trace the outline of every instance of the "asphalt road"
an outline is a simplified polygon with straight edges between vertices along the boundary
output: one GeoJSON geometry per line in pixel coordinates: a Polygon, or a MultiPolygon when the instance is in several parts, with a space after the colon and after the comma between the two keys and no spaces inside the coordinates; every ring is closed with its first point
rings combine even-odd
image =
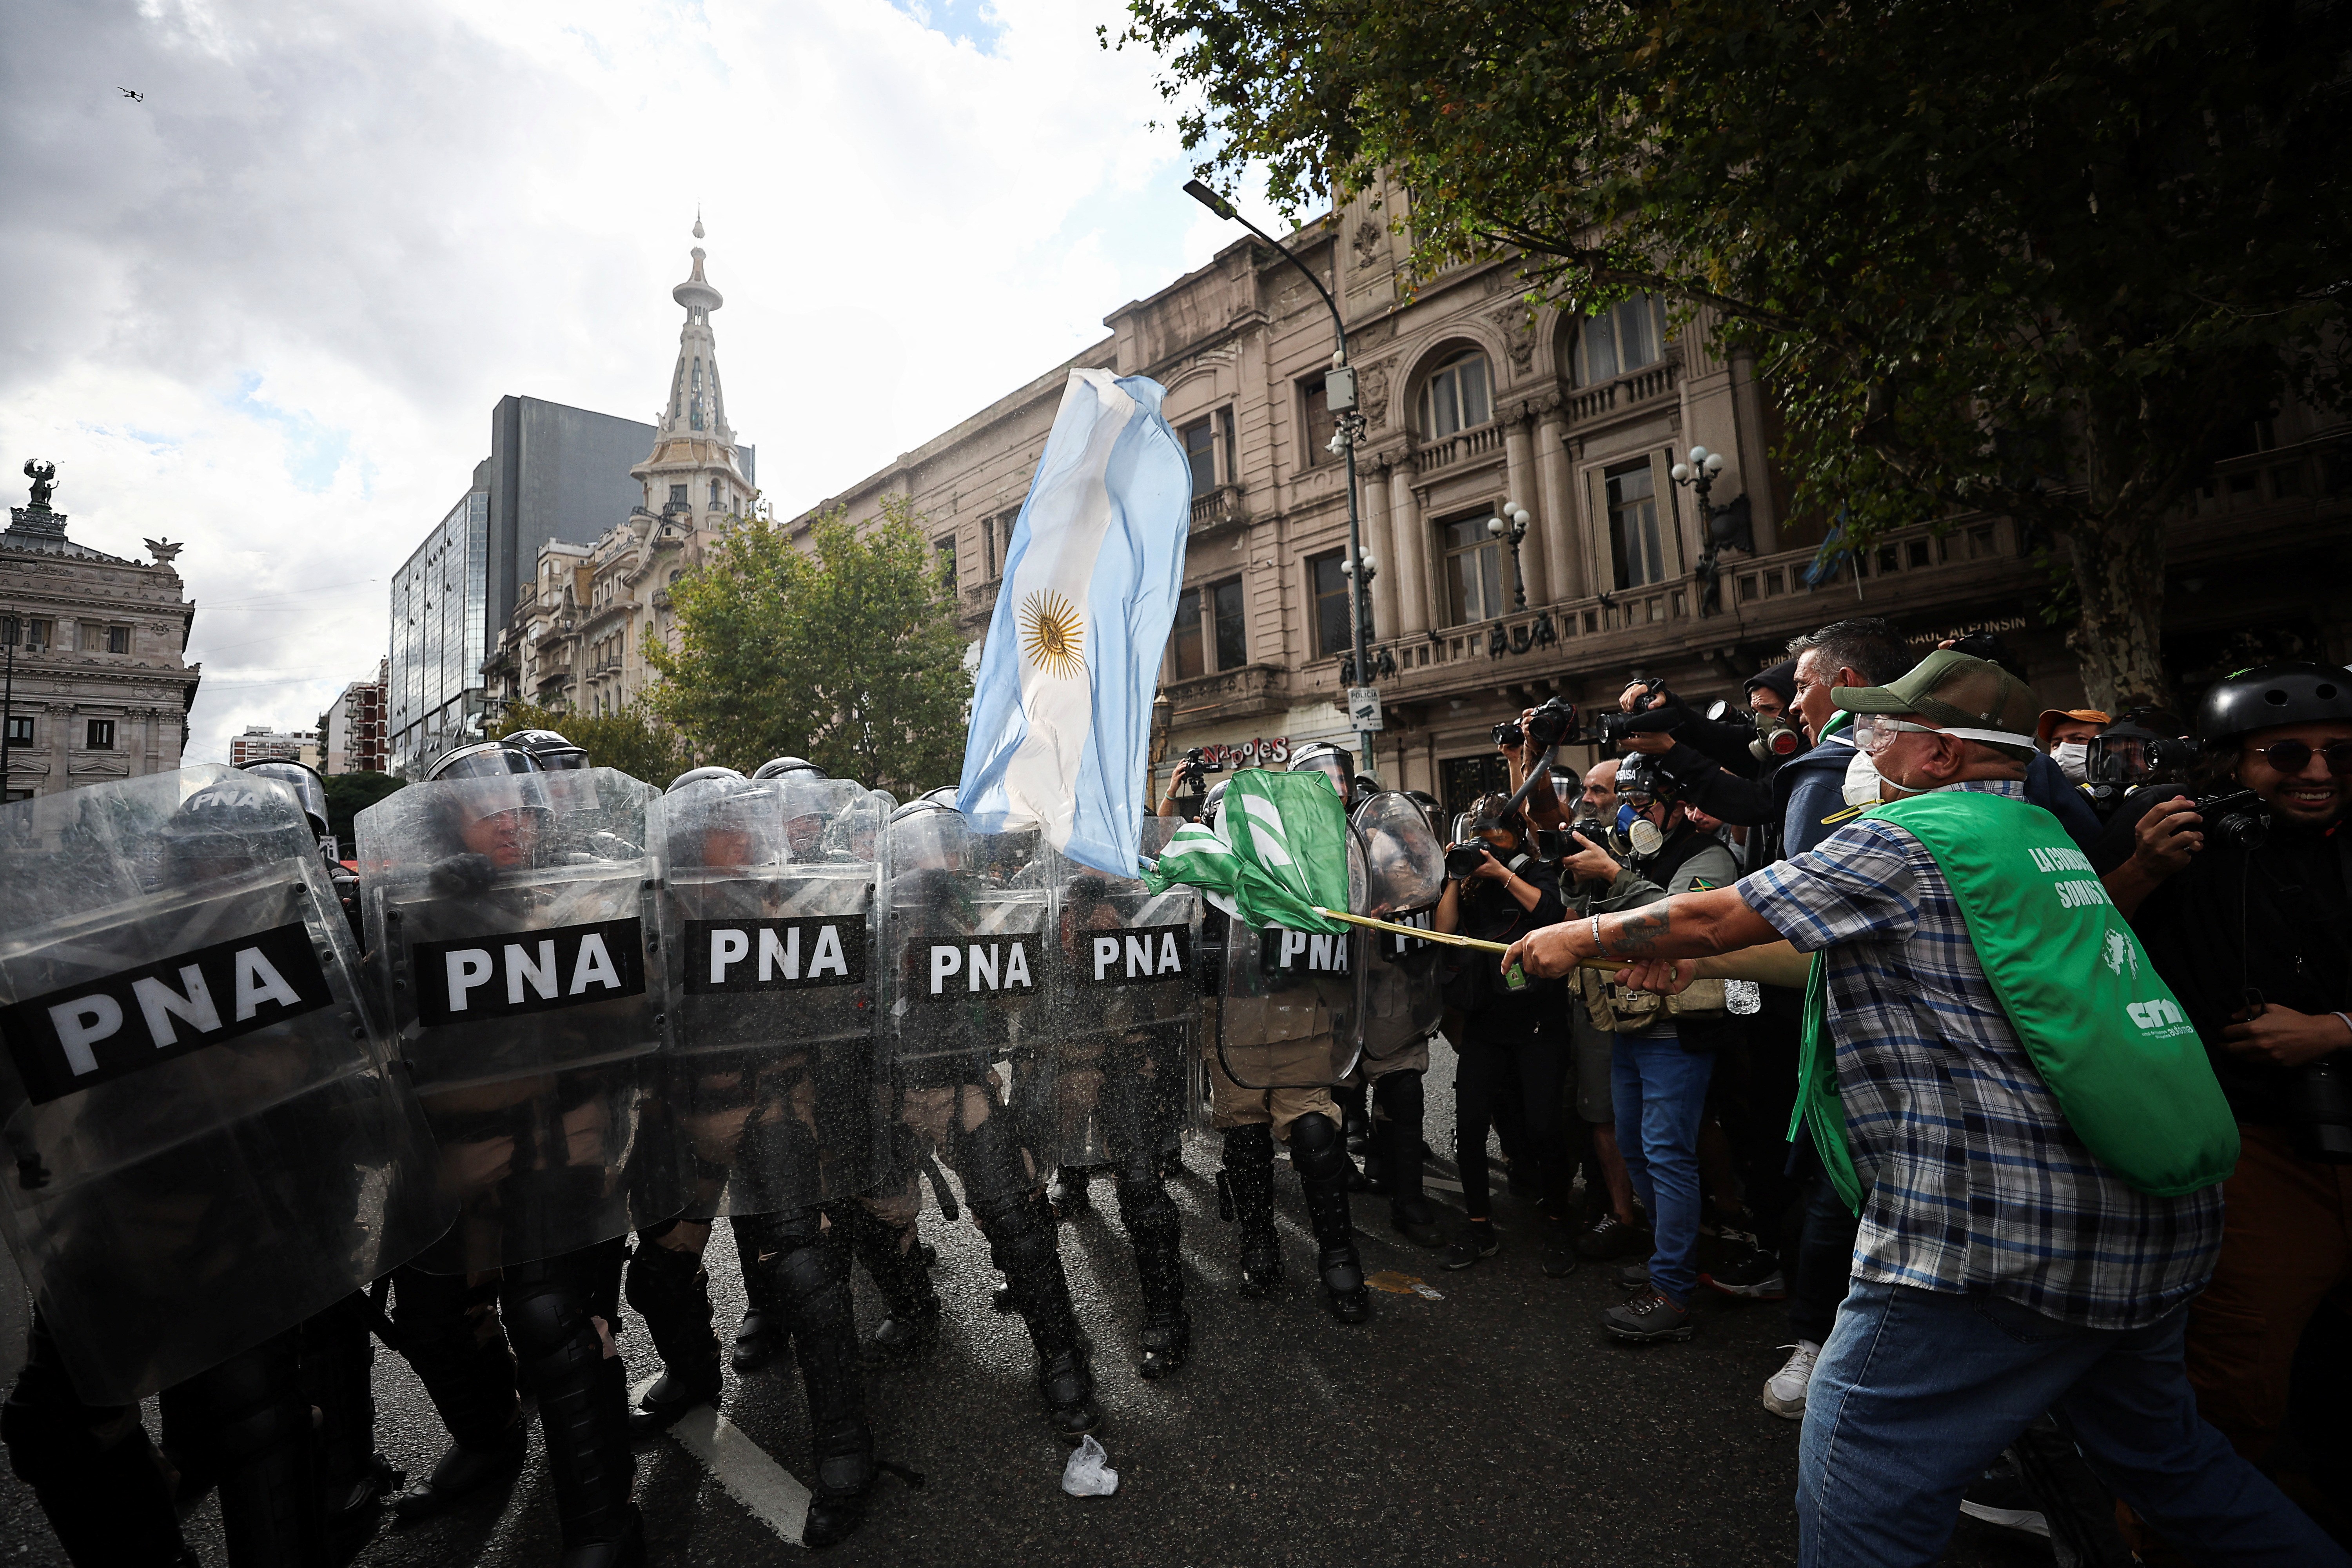
{"type": "MultiPolygon", "coordinates": [[[[1021,1568],[1305,1563],[1769,1564],[1793,1560],[1792,1469],[1798,1426],[1765,1413],[1758,1398],[1788,1336],[1780,1306],[1706,1302],[1696,1338],[1684,1344],[1630,1348],[1606,1340],[1595,1319],[1620,1294],[1601,1265],[1558,1282],[1541,1276],[1528,1204],[1498,1196],[1499,1256],[1454,1274],[1387,1228],[1385,1200],[1360,1196],[1356,1213],[1367,1268],[1420,1279],[1440,1295],[1377,1293],[1370,1324],[1340,1326],[1320,1306],[1296,1181],[1277,1168],[1277,1211],[1290,1278],[1270,1300],[1238,1296],[1231,1230],[1215,1219],[1212,1140],[1191,1141],[1188,1173],[1171,1184],[1184,1213],[1194,1360],[1171,1380],[1147,1384],[1133,1373],[1136,1279],[1108,1178],[1065,1224],[1063,1250],[1083,1322],[1096,1341],[1103,1443],[1121,1481],[1113,1498],[1072,1499],[1059,1489],[1066,1449],[1045,1430],[1020,1320],[993,1311],[986,1246],[971,1225],[923,1215],[948,1318],[927,1363],[869,1376],[868,1400],[880,1453],[926,1473],[919,1491],[885,1478],[860,1533],[828,1555],[837,1564],[1014,1564],[1021,1568]]],[[[674,1437],[643,1446],[637,1488],[655,1564],[757,1564],[804,1557],[674,1437]]],[[[535,1430],[530,1459],[514,1484],[462,1512],[403,1530],[386,1519],[352,1561],[363,1565],[552,1564],[556,1525],[535,1430]]],[[[807,1423],[797,1373],[730,1380],[723,1414],[741,1437],[805,1479],[807,1423]]],[[[380,1447],[413,1473],[428,1468],[445,1442],[423,1393],[398,1358],[379,1352],[380,1447]]],[[[0,1472],[0,1568],[65,1563],[25,1487],[0,1472]]],[[[2047,1544],[1961,1519],[1947,1563],[1972,1568],[2038,1568],[2052,1562],[2047,1544]]],[[[740,1317],[743,1295],[731,1245],[718,1237],[709,1255],[722,1334],[740,1317]]],[[[1451,1145],[1450,1062],[1432,1071],[1432,1146],[1451,1145]]],[[[188,1536],[208,1565],[226,1563],[209,1500],[188,1520],[188,1536]]],[[[636,1379],[658,1369],[640,1331],[621,1340],[636,1379]]],[[[860,1319],[872,1322],[877,1303],[859,1276],[860,1319]]]]}

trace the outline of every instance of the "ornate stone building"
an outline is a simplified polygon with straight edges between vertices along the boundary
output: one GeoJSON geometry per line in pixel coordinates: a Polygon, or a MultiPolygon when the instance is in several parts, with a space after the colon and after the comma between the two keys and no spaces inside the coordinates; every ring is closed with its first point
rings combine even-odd
{"type": "Polygon", "coordinates": [[[152,561],[142,563],[100,552],[67,538],[67,515],[48,506],[47,476],[36,479],[33,505],[11,508],[11,525],[0,537],[0,644],[5,695],[5,796],[11,800],[179,768],[188,732],[187,716],[202,673],[183,659],[194,613],[173,564],[181,546],[164,541],[146,541],[152,561]]]}
{"type": "MultiPolygon", "coordinates": [[[[1377,569],[1370,586],[1372,681],[1385,700],[1374,771],[1459,805],[1500,776],[1488,736],[1494,722],[1555,694],[1588,706],[1612,700],[1630,673],[1663,675],[1685,693],[1732,695],[1795,635],[1853,613],[1893,615],[1922,647],[1963,627],[1999,627],[2026,660],[2045,700],[2071,703],[2082,688],[2062,634],[2036,613],[2049,595],[2033,540],[2006,517],[1958,519],[1938,534],[1924,524],[1816,568],[1827,520],[1796,515],[1768,455],[1780,429],[1770,392],[1747,356],[1716,352],[1710,311],[1675,328],[1659,302],[1637,299],[1590,315],[1528,307],[1511,263],[1468,265],[1406,290],[1405,238],[1360,202],[1288,241],[1341,300],[1367,427],[1359,453],[1362,538],[1377,569]],[[1699,573],[1706,542],[1692,492],[1670,475],[1696,444],[1723,457],[1711,503],[1744,513],[1748,548],[1725,548],[1713,584],[1699,573]],[[1529,522],[1517,552],[1490,522],[1523,511],[1529,522]]],[[[1245,762],[1316,739],[1354,744],[1340,703],[1348,647],[1345,477],[1323,392],[1333,344],[1328,313],[1306,279],[1262,244],[1244,238],[1159,292],[1112,312],[1103,340],[794,521],[796,530],[835,503],[869,521],[890,493],[910,498],[955,565],[963,628],[984,633],[1013,523],[1072,365],[1158,379],[1195,472],[1186,593],[1163,669],[1163,757],[1202,744],[1245,762]]],[[[2339,660],[2352,653],[2352,611],[2327,588],[2352,562],[2344,418],[2289,405],[2224,463],[2172,542],[2167,651],[2187,668],[2250,623],[2339,660]]]]}
{"type": "MultiPolygon", "coordinates": [[[[686,314],[670,385],[650,453],[629,470],[644,495],[631,512],[586,546],[552,539],[541,547],[534,582],[519,588],[516,607],[485,669],[491,701],[520,700],[555,710],[605,715],[622,711],[657,678],[646,653],[650,642],[667,642],[672,630],[668,590],[754,503],[750,447],[739,445],[727,416],[709,317],[724,299],[705,276],[706,252],[698,245],[691,251],[691,275],[671,291],[686,314]]],[[[692,233],[699,240],[705,234],[698,217],[692,233]]]]}

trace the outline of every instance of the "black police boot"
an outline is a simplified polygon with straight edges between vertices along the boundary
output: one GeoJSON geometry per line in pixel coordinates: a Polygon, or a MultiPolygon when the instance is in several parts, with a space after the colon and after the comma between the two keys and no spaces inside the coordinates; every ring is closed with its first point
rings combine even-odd
{"type": "Polygon", "coordinates": [[[749,1306],[733,1337],[728,1359],[734,1372],[746,1375],[767,1369],[790,1352],[791,1339],[780,1305],[767,1299],[767,1277],[760,1267],[761,1237],[754,1219],[739,1216],[730,1220],[749,1306]]]}
{"type": "Polygon", "coordinates": [[[469,1286],[464,1276],[433,1274],[405,1267],[394,1274],[397,1349],[415,1373],[454,1442],[428,1474],[394,1497],[392,1507],[403,1521],[417,1521],[446,1510],[484,1488],[513,1476],[526,1454],[527,1437],[520,1417],[515,1362],[497,1315],[494,1285],[469,1286]]]}
{"type": "Polygon", "coordinates": [[[1073,1444],[1100,1423],[1100,1414],[1093,1397],[1093,1383],[1079,1335],[1052,1217],[1041,1194],[1024,1194],[972,1207],[991,1245],[992,1261],[1004,1273],[1009,1289],[1026,1323],[1039,1362],[1038,1386],[1055,1435],[1073,1444]]]}
{"type": "Polygon", "coordinates": [[[1139,1375],[1155,1381],[1182,1367],[1190,1357],[1190,1319],[1183,1308],[1183,1285],[1180,1255],[1181,1212],[1155,1176],[1120,1179],[1118,1190],[1122,1222],[1128,1230],[1136,1258],[1144,1317],[1140,1336],[1139,1375]]]}
{"type": "Polygon", "coordinates": [[[1224,1133],[1222,1168],[1219,1173],[1220,1217],[1239,1222],[1239,1263],[1244,1294],[1266,1296],[1282,1279],[1283,1267],[1272,1214],[1273,1138],[1270,1125],[1258,1123],[1230,1128],[1224,1133]]]}
{"type": "Polygon", "coordinates": [[[856,1258],[872,1279],[885,1307],[885,1317],[861,1347],[861,1364],[873,1368],[919,1356],[937,1341],[941,1307],[929,1273],[929,1258],[935,1255],[914,1237],[913,1227],[895,1228],[859,1202],[840,1205],[856,1258]]]}
{"type": "Polygon", "coordinates": [[[1324,1114],[1311,1111],[1293,1123],[1289,1141],[1293,1165],[1300,1174],[1309,1221],[1318,1246],[1318,1268],[1329,1310],[1343,1322],[1360,1323],[1369,1318],[1370,1300],[1353,1237],[1348,1196],[1349,1164],[1337,1126],[1324,1114]]]}
{"type": "Polygon", "coordinates": [[[364,1525],[384,1498],[400,1489],[405,1478],[374,1449],[373,1311],[365,1293],[354,1292],[302,1325],[300,1331],[302,1389],[306,1400],[317,1412],[316,1460],[324,1519],[331,1537],[338,1538],[364,1525]]]}
{"type": "Polygon", "coordinates": [[[156,1564],[167,1568],[194,1568],[198,1560],[183,1540],[165,1475],[135,1406],[85,1406],[72,1387],[53,1339],[36,1308],[28,1363],[0,1413],[0,1429],[15,1474],[30,1487],[67,1555],[76,1564],[156,1564]]]}
{"type": "Polygon", "coordinates": [[[300,1387],[298,1333],[290,1331],[231,1358],[168,1392],[175,1429],[202,1434],[205,1466],[215,1475],[226,1550],[236,1568],[308,1568],[325,1555],[325,1531],[314,1461],[311,1408],[300,1387]]]}
{"type": "Polygon", "coordinates": [[[696,1406],[718,1404],[723,1384],[707,1276],[698,1255],[666,1247],[642,1235],[626,1268],[626,1300],[645,1322],[665,1370],[639,1400],[627,1419],[632,1436],[651,1436],[669,1428],[696,1406]]]}
{"type": "Polygon", "coordinates": [[[866,1497],[877,1479],[872,1441],[865,1418],[853,1301],[848,1279],[850,1254],[838,1230],[821,1234],[812,1222],[767,1267],[792,1328],[809,1407],[814,1467],[816,1477],[803,1529],[803,1544],[812,1549],[829,1547],[847,1538],[864,1519],[866,1497]]]}
{"type": "Polygon", "coordinates": [[[504,1315],[521,1363],[523,1381],[538,1398],[549,1476],[559,1515],[562,1545],[561,1568],[622,1568],[644,1560],[643,1524],[630,1498],[635,1463],[630,1447],[626,1371],[619,1357],[607,1354],[591,1317],[587,1291],[567,1275],[578,1272],[573,1257],[509,1271],[505,1283],[504,1315]]]}
{"type": "Polygon", "coordinates": [[[1376,1109],[1374,1146],[1380,1151],[1382,1183],[1389,1197],[1391,1226],[1418,1246],[1433,1248],[1444,1246],[1445,1236],[1436,1205],[1425,1195],[1423,1155],[1423,1074],[1419,1070],[1400,1070],[1384,1075],[1373,1085],[1373,1101],[1376,1109]]]}
{"type": "Polygon", "coordinates": [[[1333,1098],[1341,1113],[1341,1126],[1348,1152],[1352,1156],[1362,1156],[1370,1147],[1373,1124],[1368,1111],[1368,1088],[1360,1082],[1340,1086],[1333,1090],[1333,1098]]]}

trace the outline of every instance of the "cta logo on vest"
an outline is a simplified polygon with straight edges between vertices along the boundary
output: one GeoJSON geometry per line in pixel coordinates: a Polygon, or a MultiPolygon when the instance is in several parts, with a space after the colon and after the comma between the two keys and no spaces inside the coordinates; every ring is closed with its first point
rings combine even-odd
{"type": "Polygon", "coordinates": [[[2169,1036],[2181,1032],[2189,1027],[2184,1013],[2176,1002],[2168,999],[2158,999],[2126,1004],[2126,1015],[2142,1031],[2169,1036]]]}
{"type": "Polygon", "coordinates": [[[1191,972],[1191,930],[1182,924],[1082,933],[1085,956],[1078,973],[1081,984],[1105,985],[1150,984],[1183,980],[1191,972]]]}
{"type": "Polygon", "coordinates": [[[646,990],[641,921],[635,918],[413,945],[410,965],[421,1022],[430,1026],[485,1022],[640,994],[646,990]]]}
{"type": "Polygon", "coordinates": [[[0,1009],[0,1029],[32,1103],[44,1103],[329,1005],[335,1000],[306,926],[299,922],[188,952],[0,1009]]]}

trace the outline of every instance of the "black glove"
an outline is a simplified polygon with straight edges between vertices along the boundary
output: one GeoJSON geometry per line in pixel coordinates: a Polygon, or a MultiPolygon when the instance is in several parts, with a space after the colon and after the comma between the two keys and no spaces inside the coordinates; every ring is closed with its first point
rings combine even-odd
{"type": "Polygon", "coordinates": [[[465,852],[447,858],[435,866],[430,875],[431,886],[443,896],[465,897],[478,895],[488,889],[496,880],[496,868],[488,857],[478,853],[465,852]]]}

